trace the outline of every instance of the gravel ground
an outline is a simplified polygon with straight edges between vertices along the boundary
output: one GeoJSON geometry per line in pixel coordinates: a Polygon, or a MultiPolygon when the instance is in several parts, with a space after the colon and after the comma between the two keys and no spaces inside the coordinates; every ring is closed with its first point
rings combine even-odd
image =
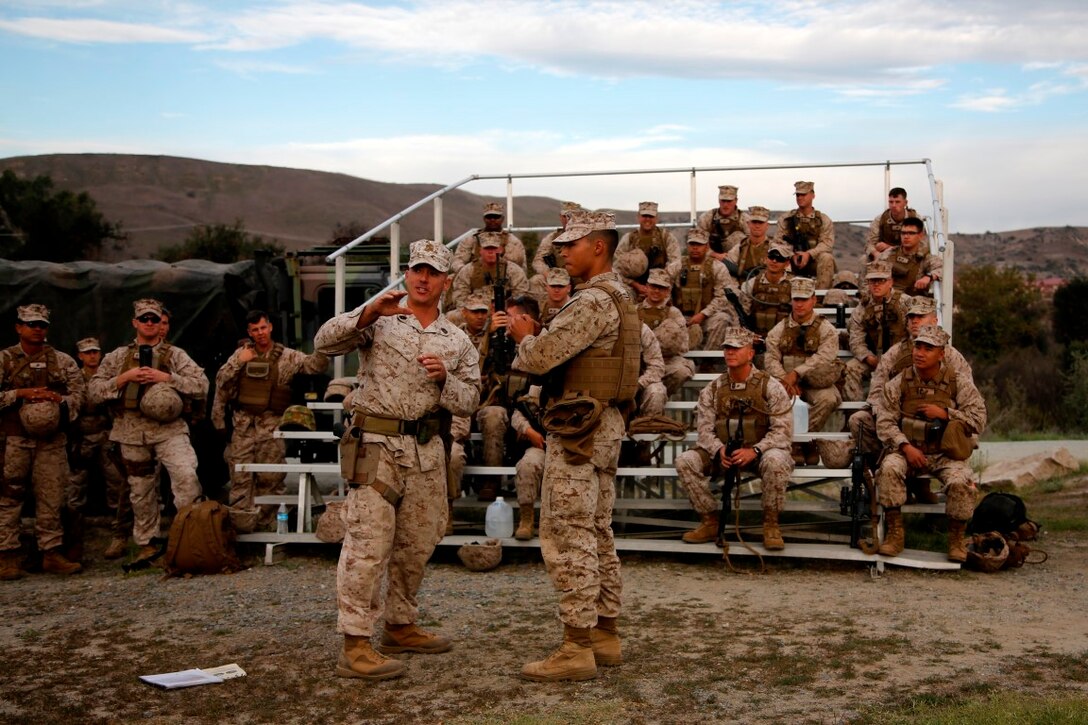
{"type": "MultiPolygon", "coordinates": [[[[244,550],[252,566],[238,574],[165,580],[155,571],[127,575],[99,556],[107,541],[105,529],[92,529],[89,568],[81,575],[66,578],[36,574],[20,581],[0,583],[0,720],[5,722],[310,723],[368,722],[485,723],[827,722],[884,721],[885,707],[904,708],[918,696],[960,698],[1011,688],[1026,695],[1073,694],[1088,699],[1088,533],[1047,534],[1039,544],[1051,555],[1047,562],[997,574],[930,572],[890,567],[879,577],[861,565],[773,560],[766,575],[733,574],[719,560],[679,556],[624,556],[624,664],[586,683],[536,684],[516,678],[523,663],[547,655],[560,639],[554,595],[536,550],[508,551],[499,570],[472,574],[459,565],[451,550],[439,549],[421,589],[421,624],[455,637],[455,650],[441,655],[405,655],[409,672],[401,679],[371,684],[332,676],[340,639],[335,631],[335,547],[293,547],[286,559],[269,568],[260,564],[263,549],[244,550]],[[139,682],[137,675],[232,663],[241,664],[249,676],[217,685],[165,692],[139,682]]],[[[1088,483],[1081,479],[1050,496],[1049,505],[1083,510],[1088,483]]]]}

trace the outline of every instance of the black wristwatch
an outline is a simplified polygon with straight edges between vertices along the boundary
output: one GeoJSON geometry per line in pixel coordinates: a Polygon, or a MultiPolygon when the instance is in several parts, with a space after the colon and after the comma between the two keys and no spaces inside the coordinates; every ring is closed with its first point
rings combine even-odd
{"type": "Polygon", "coordinates": [[[752,449],[756,454],[757,458],[760,458],[762,455],[762,450],[757,446],[753,446],[752,449]]]}

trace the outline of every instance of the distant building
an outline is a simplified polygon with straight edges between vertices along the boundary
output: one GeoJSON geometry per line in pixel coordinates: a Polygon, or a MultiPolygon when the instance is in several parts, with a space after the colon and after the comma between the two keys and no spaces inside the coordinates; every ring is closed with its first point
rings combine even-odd
{"type": "Polygon", "coordinates": [[[1065,284],[1067,280],[1061,277],[1052,276],[1034,280],[1034,284],[1039,291],[1044,301],[1048,303],[1052,303],[1056,290],[1065,284]]]}

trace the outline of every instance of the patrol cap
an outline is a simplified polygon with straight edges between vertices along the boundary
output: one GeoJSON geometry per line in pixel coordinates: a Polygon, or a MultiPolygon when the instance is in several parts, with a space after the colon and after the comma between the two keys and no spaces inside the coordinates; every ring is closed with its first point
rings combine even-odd
{"type": "Polygon", "coordinates": [[[907,315],[917,315],[919,316],[932,314],[936,314],[936,303],[934,299],[926,296],[913,296],[906,312],[907,315]]]}
{"type": "Polygon", "coordinates": [[[795,195],[812,193],[814,190],[814,182],[810,181],[798,181],[794,183],[795,189],[795,195]]]}
{"type": "Polygon", "coordinates": [[[738,187],[730,185],[722,185],[718,187],[719,191],[718,198],[721,202],[722,200],[729,201],[734,201],[737,199],[738,187]]]}
{"type": "Polygon", "coordinates": [[[501,233],[493,232],[483,232],[479,234],[479,244],[481,248],[496,248],[502,246],[502,237],[501,233]]]}
{"type": "Polygon", "coordinates": [[[757,221],[768,222],[770,217],[770,210],[763,206],[752,206],[748,208],[749,219],[753,221],[757,221]]]}
{"type": "Polygon", "coordinates": [[[815,280],[811,278],[801,277],[795,277],[790,280],[791,286],[791,298],[796,299],[807,299],[815,296],[815,280]]]}
{"type": "Polygon", "coordinates": [[[726,328],[723,340],[723,348],[740,348],[754,344],[756,337],[753,332],[741,326],[731,326],[726,328]]]}
{"type": "Polygon", "coordinates": [[[787,259],[793,256],[794,250],[790,245],[784,242],[775,240],[777,241],[771,241],[768,246],[768,253],[772,252],[776,252],[787,259]]]}
{"type": "Polygon", "coordinates": [[[945,347],[949,341],[949,334],[939,326],[935,325],[927,325],[921,329],[915,338],[915,342],[923,342],[938,347],[945,347]]]}
{"type": "Polygon", "coordinates": [[[44,305],[36,303],[17,307],[17,316],[19,321],[23,323],[34,322],[43,322],[48,324],[50,321],[50,310],[44,305]]]}
{"type": "Polygon", "coordinates": [[[709,234],[704,230],[697,227],[693,227],[687,231],[686,240],[689,243],[701,244],[702,245],[709,244],[709,234]]]}
{"type": "Polygon", "coordinates": [[[889,262],[881,260],[876,260],[868,264],[866,268],[866,279],[890,279],[892,276],[892,268],[889,262]]]}
{"type": "Polygon", "coordinates": [[[490,311],[490,301],[487,295],[482,292],[474,292],[466,297],[462,306],[464,310],[475,311],[490,311]]]}
{"type": "Polygon", "coordinates": [[[583,210],[582,206],[576,202],[568,201],[561,202],[560,211],[561,215],[565,216],[569,216],[570,213],[574,211],[579,211],[583,210]]]}
{"type": "Polygon", "coordinates": [[[851,270],[841,270],[834,275],[832,279],[832,288],[841,288],[844,286],[849,286],[857,290],[859,286],[858,274],[851,270]]]}
{"type": "Polygon", "coordinates": [[[88,337],[82,339],[77,342],[77,351],[81,353],[84,352],[101,351],[101,347],[98,339],[94,337],[88,337]]]}
{"type": "Polygon", "coordinates": [[[452,256],[450,250],[443,245],[429,239],[422,239],[414,242],[410,245],[410,256],[408,265],[409,269],[425,264],[430,266],[440,273],[448,273],[452,256]]]}
{"type": "Polygon", "coordinates": [[[134,306],[134,317],[138,318],[145,314],[151,313],[161,317],[163,313],[163,306],[161,302],[152,298],[144,298],[136,300],[133,304],[134,306]]]}
{"type": "Polygon", "coordinates": [[[570,276],[566,269],[559,267],[549,268],[546,275],[546,284],[549,286],[565,286],[571,284],[570,276]]]}
{"type": "Polygon", "coordinates": [[[484,205],[483,216],[497,216],[501,217],[505,216],[505,205],[500,202],[488,202],[484,205]]]}
{"type": "Polygon", "coordinates": [[[640,202],[638,211],[640,216],[649,216],[658,217],[658,202],[645,201],[644,202],[640,202]]]}
{"type": "Polygon", "coordinates": [[[664,268],[654,268],[649,271],[647,282],[650,285],[662,287],[671,288],[672,284],[671,278],[664,268]]]}
{"type": "Polygon", "coordinates": [[[566,229],[553,240],[553,245],[575,241],[597,231],[615,231],[615,216],[612,212],[594,211],[573,211],[570,216],[566,229]]]}

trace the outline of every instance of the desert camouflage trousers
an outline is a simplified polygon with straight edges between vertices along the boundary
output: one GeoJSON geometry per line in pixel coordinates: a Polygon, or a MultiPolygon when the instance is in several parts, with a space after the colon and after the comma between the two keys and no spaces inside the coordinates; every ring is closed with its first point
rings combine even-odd
{"type": "Polygon", "coordinates": [[[504,462],[505,446],[505,436],[509,426],[510,414],[506,408],[499,406],[484,406],[476,411],[476,419],[482,441],[482,458],[484,466],[502,466],[504,462]]]}
{"type": "Polygon", "coordinates": [[[836,386],[832,385],[828,387],[818,388],[806,385],[802,381],[801,392],[801,398],[810,405],[808,432],[818,432],[823,430],[826,423],[842,402],[842,398],[836,386]]]}
{"type": "Polygon", "coordinates": [[[852,444],[856,444],[859,436],[861,437],[861,443],[862,451],[869,454],[874,454],[880,452],[882,446],[876,434],[874,416],[870,410],[858,410],[849,417],[848,422],[849,430],[851,434],[852,444]]]}
{"type": "MultiPolygon", "coordinates": [[[[688,495],[694,510],[702,516],[720,510],[721,502],[710,492],[710,475],[721,475],[722,468],[716,460],[711,460],[706,452],[699,449],[690,449],[677,456],[675,464],[678,479],[688,495]]],[[[780,511],[784,508],[785,493],[794,467],[790,452],[779,449],[771,449],[764,452],[755,465],[743,470],[757,469],[761,480],[761,505],[764,510],[780,511]]]]}
{"type": "Polygon", "coordinates": [[[662,381],[666,388],[667,394],[670,396],[680,389],[681,386],[694,375],[695,369],[694,361],[685,357],[680,355],[665,358],[665,370],[662,381]]]}
{"type": "Polygon", "coordinates": [[[903,506],[907,499],[906,479],[909,473],[928,473],[937,477],[942,483],[942,489],[946,496],[946,513],[951,519],[964,520],[970,519],[975,506],[977,490],[974,481],[972,469],[967,461],[957,461],[940,454],[926,455],[927,466],[925,471],[911,471],[905,457],[897,451],[890,452],[884,457],[876,476],[878,503],[886,508],[903,506]]]}
{"type": "Polygon", "coordinates": [[[692,345],[690,349],[721,350],[724,341],[726,329],[740,324],[738,315],[730,304],[725,312],[718,312],[711,315],[702,323],[703,333],[699,346],[692,345]]]}
{"type": "Polygon", "coordinates": [[[0,552],[19,548],[20,518],[28,487],[32,488],[35,499],[35,533],[39,550],[45,551],[62,545],[63,533],[60,510],[64,504],[69,472],[66,450],[66,436],[59,434],[45,441],[14,435],[7,436],[3,460],[3,477],[0,481],[0,552]]]}
{"type": "Polygon", "coordinates": [[[618,617],[621,607],[622,584],[611,524],[615,493],[615,474],[620,451],[620,440],[596,442],[591,462],[578,465],[568,463],[557,436],[547,437],[539,532],[542,555],[552,582],[559,593],[559,615],[565,625],[581,628],[595,627],[598,616],[618,617]]]}
{"type": "Polygon", "coordinates": [[[872,369],[866,363],[851,357],[846,363],[843,378],[843,399],[849,401],[860,401],[865,400],[867,393],[866,380],[871,378],[872,369]]]}
{"type": "Polygon", "coordinates": [[[188,505],[201,495],[201,488],[197,473],[197,459],[187,433],[153,444],[141,445],[121,444],[121,454],[127,469],[127,478],[133,518],[133,537],[136,543],[142,547],[161,534],[161,509],[159,491],[159,477],[155,462],[159,462],[169,473],[175,508],[179,509],[188,505]]]}
{"type": "Polygon", "coordinates": [[[660,382],[656,382],[650,384],[644,388],[640,388],[637,394],[638,412],[640,416],[647,416],[664,415],[665,405],[668,399],[668,393],[664,384],[660,382]]]}
{"type": "MultiPolygon", "coordinates": [[[[417,593],[423,578],[426,564],[444,533],[447,515],[445,470],[441,467],[424,473],[413,467],[399,465],[387,448],[380,444],[368,444],[367,454],[377,450],[378,462],[374,478],[403,496],[395,507],[371,486],[351,486],[344,508],[345,535],[337,569],[338,632],[355,636],[371,636],[379,619],[391,624],[415,623],[418,615],[417,593]]],[[[441,439],[435,438],[425,445],[442,447],[441,439]]]]}
{"type": "Polygon", "coordinates": [[[125,476],[111,454],[115,444],[108,440],[109,430],[82,434],[78,449],[70,461],[71,471],[66,496],[66,507],[72,511],[83,511],[88,503],[88,485],[97,474],[105,484],[106,504],[110,510],[116,510],[121,496],[126,494],[125,476]]]}
{"type": "Polygon", "coordinates": [[[530,446],[515,465],[515,487],[519,506],[534,506],[538,498],[543,478],[546,458],[545,450],[530,446]]]}
{"type": "Polygon", "coordinates": [[[241,531],[267,530],[274,519],[277,507],[268,504],[257,507],[254,500],[256,496],[277,495],[285,492],[285,473],[253,473],[236,471],[236,463],[284,463],[286,448],[284,439],[272,437],[282,420],[282,416],[271,412],[266,412],[260,415],[237,413],[233,416],[234,430],[224,456],[230,470],[231,484],[228,501],[236,527],[241,531]]]}

